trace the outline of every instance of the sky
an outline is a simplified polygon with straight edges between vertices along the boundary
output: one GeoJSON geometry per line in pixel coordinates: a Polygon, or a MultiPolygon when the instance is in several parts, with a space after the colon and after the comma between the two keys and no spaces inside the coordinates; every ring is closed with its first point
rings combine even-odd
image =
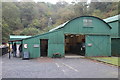
{"type": "MultiPolygon", "coordinates": [[[[90,0],[33,0],[36,2],[49,2],[53,4],[54,4],[59,1],[65,1],[69,3],[74,2],[85,2],[90,3],[92,1],[90,0]]],[[[32,0],[2,0],[2,2],[11,2],[24,1],[22,2],[26,1],[24,2],[30,2],[32,0]]],[[[91,0],[95,2],[97,1],[102,2],[119,2],[120,0],[91,0]]]]}
{"type": "MultiPolygon", "coordinates": [[[[42,2],[40,1],[45,2],[49,2],[54,4],[59,1],[65,1],[69,3],[74,2],[85,2],[90,3],[92,0],[33,0],[36,2],[42,2]]],[[[95,1],[96,3],[96,1],[105,2],[119,2],[120,0],[93,0],[93,2],[95,1]]]]}
{"type": "MultiPolygon", "coordinates": [[[[36,2],[49,2],[54,4],[59,1],[65,1],[69,3],[70,3],[74,1],[74,2],[77,1],[87,1],[88,3],[92,0],[33,0],[36,2]]],[[[17,0],[20,1],[22,0],[17,0]]]]}

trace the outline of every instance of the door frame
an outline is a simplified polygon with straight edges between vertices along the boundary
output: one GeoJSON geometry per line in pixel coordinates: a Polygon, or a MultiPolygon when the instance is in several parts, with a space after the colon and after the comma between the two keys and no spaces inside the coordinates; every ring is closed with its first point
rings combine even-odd
{"type": "MultiPolygon", "coordinates": [[[[84,56],[86,56],[86,34],[75,34],[67,33],[65,34],[64,35],[64,57],[66,55],[65,48],[66,50],[65,46],[66,44],[65,39],[66,35],[84,35],[85,43],[85,47],[84,56]]],[[[81,55],[80,54],[80,56],[81,56],[81,55]]]]}
{"type": "Polygon", "coordinates": [[[40,39],[40,53],[40,57],[47,57],[48,55],[48,39],[40,39]],[[41,42],[43,40],[47,41],[47,48],[46,55],[44,56],[41,54],[44,52],[41,51],[42,47],[41,48],[42,43],[41,42]]]}

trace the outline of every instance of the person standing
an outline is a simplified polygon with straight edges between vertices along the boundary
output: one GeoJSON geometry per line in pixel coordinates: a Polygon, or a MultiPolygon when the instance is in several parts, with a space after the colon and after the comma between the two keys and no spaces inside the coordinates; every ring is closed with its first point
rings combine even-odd
{"type": "Polygon", "coordinates": [[[13,51],[13,57],[16,57],[16,53],[17,49],[16,44],[15,42],[13,46],[12,45],[13,51]]]}
{"type": "Polygon", "coordinates": [[[19,52],[20,59],[22,56],[22,44],[20,44],[19,49],[20,54],[19,52]]]}

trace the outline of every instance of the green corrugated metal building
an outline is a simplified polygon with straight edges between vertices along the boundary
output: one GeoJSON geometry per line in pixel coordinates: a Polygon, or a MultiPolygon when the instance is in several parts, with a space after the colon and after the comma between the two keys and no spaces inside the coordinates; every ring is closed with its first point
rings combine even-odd
{"type": "Polygon", "coordinates": [[[115,55],[120,56],[120,15],[115,15],[117,16],[110,17],[103,20],[106,22],[112,27],[111,32],[111,47],[112,55],[115,55]]]}
{"type": "Polygon", "coordinates": [[[110,26],[104,21],[103,20],[93,16],[82,16],[71,20],[53,29],[46,33],[42,34],[27,38],[22,40],[23,42],[23,52],[29,52],[30,54],[30,58],[35,58],[43,56],[52,57],[54,53],[60,53],[62,56],[63,57],[66,55],[75,55],[92,56],[111,56],[111,36],[110,38],[111,32],[111,26],[110,26]],[[82,44],[82,48],[81,46],[82,44]]]}

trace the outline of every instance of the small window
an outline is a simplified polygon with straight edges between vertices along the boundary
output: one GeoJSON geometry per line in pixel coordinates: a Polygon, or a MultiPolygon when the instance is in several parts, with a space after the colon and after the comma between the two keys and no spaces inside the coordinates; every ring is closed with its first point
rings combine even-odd
{"type": "Polygon", "coordinates": [[[92,27],[92,19],[84,19],[83,22],[83,26],[86,27],[92,27]]]}

